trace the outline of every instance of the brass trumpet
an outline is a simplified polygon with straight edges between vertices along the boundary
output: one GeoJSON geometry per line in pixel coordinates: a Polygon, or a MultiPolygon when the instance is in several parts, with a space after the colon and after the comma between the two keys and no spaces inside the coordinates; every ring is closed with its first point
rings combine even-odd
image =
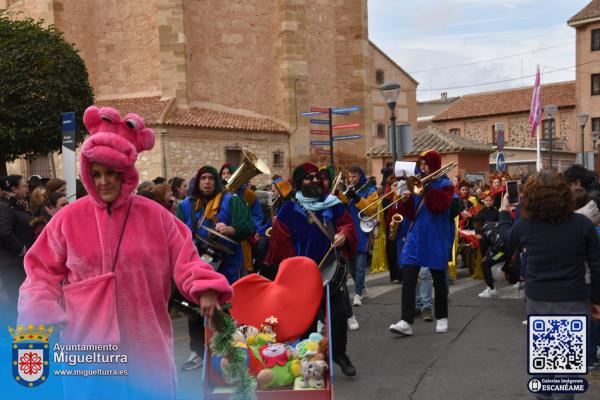
{"type": "MultiPolygon", "coordinates": [[[[414,195],[418,195],[422,194],[427,185],[447,174],[448,172],[457,167],[457,162],[452,162],[447,164],[438,170],[422,179],[414,176],[408,177],[406,182],[409,191],[414,195]]],[[[358,215],[361,230],[366,233],[371,232],[377,224],[375,220],[377,215],[394,205],[408,196],[410,194],[403,195],[398,198],[382,209],[369,217],[364,216],[364,212],[371,207],[376,206],[388,196],[395,193],[393,191],[381,197],[374,203],[366,207],[359,211],[358,215]]]]}
{"type": "Polygon", "coordinates": [[[400,225],[403,220],[403,216],[397,213],[392,216],[392,221],[390,224],[390,228],[389,237],[388,235],[389,240],[394,241],[397,235],[397,232],[400,225]]]}

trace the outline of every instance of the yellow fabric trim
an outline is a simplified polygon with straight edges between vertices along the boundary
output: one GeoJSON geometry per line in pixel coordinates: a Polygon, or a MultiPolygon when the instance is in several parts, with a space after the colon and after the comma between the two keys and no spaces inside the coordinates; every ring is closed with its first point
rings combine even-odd
{"type": "Polygon", "coordinates": [[[356,207],[360,210],[365,209],[363,208],[370,207],[365,210],[364,214],[369,216],[373,215],[377,212],[378,208],[379,207],[372,207],[372,206],[378,199],[378,193],[375,191],[370,194],[367,198],[361,198],[361,200],[356,203],[356,207]]]}
{"type": "Polygon", "coordinates": [[[256,194],[252,189],[248,188],[247,187],[244,191],[243,196],[244,199],[248,205],[249,206],[251,207],[254,203],[256,200],[256,194]]]}
{"type": "MultiPolygon", "coordinates": [[[[387,227],[385,223],[385,217],[383,211],[378,215],[377,219],[379,223],[379,237],[376,239],[374,239],[373,257],[371,265],[371,272],[374,273],[388,271],[389,268],[388,263],[386,247],[387,237],[387,227]]],[[[379,212],[382,208],[380,203],[378,209],[379,212]]]]}

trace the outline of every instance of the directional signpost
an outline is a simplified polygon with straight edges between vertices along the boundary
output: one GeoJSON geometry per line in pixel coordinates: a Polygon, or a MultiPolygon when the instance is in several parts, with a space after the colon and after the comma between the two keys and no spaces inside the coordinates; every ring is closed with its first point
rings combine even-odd
{"type": "Polygon", "coordinates": [[[339,124],[333,126],[333,115],[348,115],[353,112],[361,111],[361,106],[353,106],[349,107],[325,108],[317,107],[311,107],[309,111],[300,113],[301,116],[310,117],[327,114],[328,119],[310,119],[310,124],[323,125],[328,125],[329,130],[315,129],[311,129],[311,134],[320,135],[329,135],[329,140],[325,141],[317,140],[311,140],[309,145],[318,146],[329,146],[329,149],[318,148],[316,153],[323,154],[330,153],[330,162],[333,167],[334,163],[334,158],[333,145],[334,141],[343,140],[354,140],[359,139],[363,136],[359,134],[353,135],[348,135],[333,137],[333,130],[359,128],[361,123],[339,124]]]}

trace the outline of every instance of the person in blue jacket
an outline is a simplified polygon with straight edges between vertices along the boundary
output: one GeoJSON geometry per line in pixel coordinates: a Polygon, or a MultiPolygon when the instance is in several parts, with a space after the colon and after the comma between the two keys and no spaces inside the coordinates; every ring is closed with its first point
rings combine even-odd
{"type": "MultiPolygon", "coordinates": [[[[448,264],[448,252],[452,242],[452,230],[449,210],[454,192],[451,181],[445,174],[426,185],[423,193],[419,195],[411,194],[408,190],[403,193],[407,195],[402,201],[398,208],[404,217],[409,219],[412,223],[408,230],[406,241],[402,251],[400,262],[403,269],[402,314],[401,320],[388,328],[391,332],[406,336],[412,335],[412,325],[415,315],[415,293],[418,276],[421,267],[426,267],[430,269],[432,275],[435,293],[434,310],[436,321],[436,332],[448,332],[448,289],[446,275],[448,264]]],[[[421,179],[441,169],[441,156],[434,150],[429,150],[422,153],[418,159],[417,166],[421,179]]]]}
{"type": "MultiPolygon", "coordinates": [[[[195,244],[200,247],[202,243],[197,236],[208,238],[211,234],[200,226],[205,226],[213,229],[239,242],[250,235],[253,230],[252,216],[248,207],[242,198],[223,191],[220,177],[217,170],[211,166],[203,166],[198,170],[193,184],[192,195],[181,202],[177,211],[177,216],[189,227],[192,232],[195,244]]],[[[228,282],[232,284],[244,275],[242,248],[240,244],[233,245],[224,239],[214,237],[210,238],[219,242],[232,250],[232,254],[223,254],[221,262],[217,270],[227,278],[228,282]]],[[[182,368],[185,372],[202,367],[201,355],[204,344],[204,335],[203,320],[197,317],[188,319],[188,329],[190,337],[190,347],[191,353],[189,358],[182,368]]]]}
{"type": "Polygon", "coordinates": [[[356,165],[349,168],[349,178],[350,188],[346,190],[345,194],[339,195],[343,202],[347,204],[348,210],[353,219],[356,233],[358,238],[358,245],[356,254],[349,264],[349,269],[355,284],[353,302],[353,306],[361,306],[364,295],[365,283],[365,275],[367,267],[367,259],[370,234],[363,232],[360,228],[360,224],[359,211],[366,210],[361,215],[365,217],[371,216],[378,211],[376,206],[369,207],[378,200],[378,195],[376,187],[376,182],[368,181],[362,169],[356,165]]]}

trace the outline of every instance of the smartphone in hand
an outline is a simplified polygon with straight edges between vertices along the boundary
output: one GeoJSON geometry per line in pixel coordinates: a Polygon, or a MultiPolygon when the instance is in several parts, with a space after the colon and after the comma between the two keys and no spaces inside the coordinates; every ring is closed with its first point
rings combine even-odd
{"type": "Polygon", "coordinates": [[[509,196],[509,203],[512,205],[518,204],[520,200],[519,186],[519,182],[517,181],[509,181],[507,182],[506,183],[506,189],[509,196]]]}

